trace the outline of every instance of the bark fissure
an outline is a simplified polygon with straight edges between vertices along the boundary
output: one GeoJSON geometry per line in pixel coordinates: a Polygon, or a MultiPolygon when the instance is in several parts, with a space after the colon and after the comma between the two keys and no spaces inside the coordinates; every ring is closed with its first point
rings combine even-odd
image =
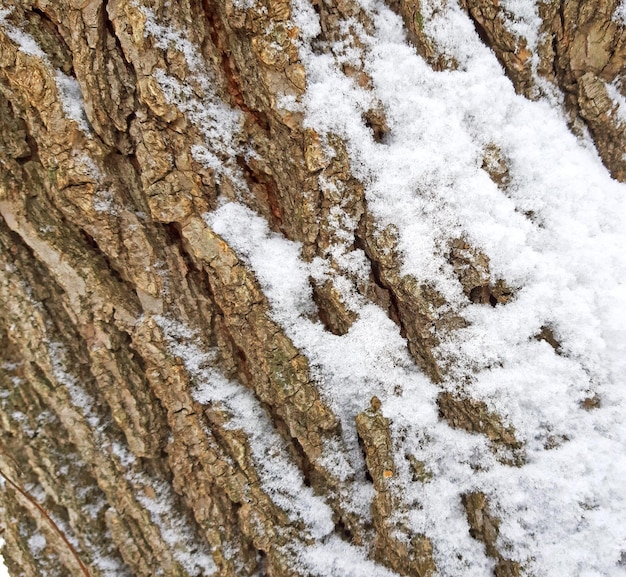
{"type": "MultiPolygon", "coordinates": [[[[395,34],[387,7],[346,0],[314,1],[311,7],[282,0],[255,2],[105,0],[101,2],[0,0],[0,387],[1,475],[0,510],[8,564],[15,574],[196,577],[200,575],[296,577],[329,576],[352,564],[364,575],[384,569],[401,576],[430,577],[446,570],[448,551],[457,546],[444,533],[458,531],[461,552],[486,549],[475,557],[499,577],[518,576],[528,569],[509,552],[497,495],[473,489],[499,467],[512,475],[535,461],[539,440],[556,455],[572,438],[549,422],[532,438],[510,391],[498,347],[510,337],[503,328],[527,293],[498,276],[508,269],[468,234],[453,201],[431,220],[444,230],[433,242],[434,269],[409,261],[408,250],[432,233],[384,206],[400,194],[409,162],[383,188],[369,172],[403,139],[404,121],[393,100],[416,96],[416,119],[427,90],[443,90],[467,73],[435,31],[446,15],[461,18],[454,7],[425,0],[389,0],[414,46],[406,46],[406,64],[418,53],[437,73],[440,85],[411,84],[391,96],[383,85],[397,70],[375,70],[395,34]],[[340,119],[314,112],[325,87],[327,64],[345,97],[335,114],[354,114],[356,138],[340,119]],[[487,317],[502,334],[498,342],[471,330],[487,317]],[[474,387],[479,372],[494,371],[490,387],[474,387]],[[446,491],[436,496],[429,488],[440,482],[446,491]],[[453,503],[447,517],[433,510],[453,503]],[[224,226],[241,228],[237,239],[224,226]]],[[[611,17],[617,3],[576,0],[538,5],[539,44],[534,47],[502,5],[491,0],[460,1],[482,42],[491,48],[519,93],[531,98],[563,98],[574,131],[586,126],[613,177],[624,180],[624,125],[617,122],[626,50],[623,24],[611,17]]],[[[435,154],[457,122],[476,151],[468,169],[459,148],[446,188],[462,187],[479,173],[484,191],[469,190],[466,202],[483,202],[486,220],[510,209],[522,184],[516,152],[480,132],[469,118],[438,119],[433,115],[400,154],[412,155],[441,120],[435,154]]],[[[558,324],[546,310],[535,313],[523,348],[544,347],[573,375],[580,368],[558,324]]],[[[410,201],[432,212],[436,174],[411,181],[410,201]]],[[[573,400],[589,419],[607,406],[591,385],[573,400]]],[[[536,235],[526,222],[510,235],[536,235]]],[[[522,207],[534,227],[534,208],[522,207]]]]}

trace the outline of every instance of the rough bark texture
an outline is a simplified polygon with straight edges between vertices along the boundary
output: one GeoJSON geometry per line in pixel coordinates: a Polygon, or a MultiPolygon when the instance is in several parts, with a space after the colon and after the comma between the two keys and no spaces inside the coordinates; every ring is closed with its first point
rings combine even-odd
{"type": "MultiPolygon", "coordinates": [[[[281,98],[302,96],[308,81],[297,51],[299,33],[288,0],[263,0],[246,9],[227,0],[137,1],[125,0],[1,0],[0,39],[0,458],[3,553],[12,575],[201,575],[213,565],[220,576],[309,574],[291,558],[294,543],[308,544],[314,540],[263,487],[246,433],[229,425],[231,416],[220,403],[199,404],[192,393],[193,372],[171,346],[189,339],[220,373],[251,391],[310,487],[333,507],[336,534],[365,548],[371,557],[399,574],[424,577],[436,571],[428,536],[408,534],[393,515],[403,510],[402,493],[394,485],[394,444],[376,398],[352,424],[362,443],[367,473],[373,485],[372,522],[346,505],[354,479],[337,477],[327,465],[330,450],[337,456],[348,450],[337,419],[317,388],[307,360],[270,316],[268,303],[252,271],[201,217],[223,198],[239,198],[267,220],[272,230],[300,243],[305,260],[325,259],[335,276],[311,280],[320,321],[335,335],[347,333],[357,313],[335,284],[348,281],[363,298],[382,307],[400,327],[414,361],[433,381],[440,381],[448,366],[432,352],[440,335],[464,326],[456,313],[434,314],[445,303],[433,288],[402,274],[393,230],[376,227],[342,139],[303,126],[303,114],[280,107],[281,98]],[[232,112],[238,149],[210,131],[211,112],[201,106],[208,99],[232,112]],[[372,270],[367,283],[344,269],[332,249],[338,245],[366,255],[372,270]],[[158,26],[170,27],[198,51],[192,59],[158,36],[158,26]],[[85,114],[65,110],[64,100],[80,87],[85,114]],[[40,50],[26,49],[16,30],[35,39],[40,50]],[[200,561],[191,562],[180,554],[181,541],[200,561]],[[193,332],[172,335],[173,320],[193,332]],[[177,92],[186,95],[186,107],[173,105],[177,92]],[[46,536],[41,547],[33,547],[33,535],[46,536]]],[[[626,125],[620,123],[607,83],[626,96],[621,80],[626,54],[624,26],[611,19],[617,0],[578,0],[539,3],[545,36],[535,48],[509,30],[505,11],[494,0],[462,0],[480,35],[493,49],[519,92],[533,99],[551,90],[561,95],[573,128],[587,127],[613,177],[625,180],[626,125]]],[[[441,416],[454,427],[487,436],[498,458],[512,466],[524,461],[524,445],[484,403],[443,391],[438,400],[441,416]]],[[[491,278],[488,258],[460,239],[450,247],[450,261],[469,300],[490,305],[507,302],[512,293],[503,279],[491,278]]],[[[474,493],[462,499],[473,537],[484,543],[499,575],[519,575],[520,568],[496,548],[498,525],[484,494],[474,493]]],[[[352,42],[350,26],[371,26],[368,15],[353,0],[321,0],[315,4],[322,23],[318,50],[330,50],[329,40],[352,42]]],[[[402,16],[414,48],[438,70],[456,66],[427,38],[419,0],[389,3],[402,16]]],[[[497,184],[507,186],[506,160],[497,149],[488,149],[483,166],[497,184]]],[[[374,105],[363,119],[379,140],[387,133],[384,111],[374,105]]],[[[343,71],[368,87],[366,71],[351,63],[343,71]]],[[[412,458],[415,482],[428,482],[428,467],[412,458]]]]}

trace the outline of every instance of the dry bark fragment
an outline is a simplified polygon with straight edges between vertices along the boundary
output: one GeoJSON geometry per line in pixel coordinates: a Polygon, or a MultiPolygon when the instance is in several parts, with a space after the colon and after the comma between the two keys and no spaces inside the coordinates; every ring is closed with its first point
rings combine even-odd
{"type": "Polygon", "coordinates": [[[495,451],[504,450],[500,458],[506,463],[519,466],[525,461],[523,444],[516,439],[514,429],[503,425],[499,416],[489,410],[485,403],[468,398],[460,398],[449,392],[441,392],[437,400],[441,415],[453,428],[460,428],[470,432],[480,433],[486,435],[492,444],[495,451]]]}
{"type": "Polygon", "coordinates": [[[463,495],[462,500],[470,527],[470,533],[473,538],[484,543],[486,552],[488,556],[496,560],[496,565],[494,569],[494,573],[495,577],[519,577],[521,569],[519,563],[506,559],[500,552],[497,547],[497,543],[500,521],[492,515],[486,495],[480,492],[476,492],[463,495]]]}
{"type": "Polygon", "coordinates": [[[409,530],[406,540],[397,538],[398,533],[408,533],[396,517],[405,506],[393,486],[393,479],[396,473],[393,458],[393,450],[389,425],[389,420],[382,415],[380,399],[373,397],[369,408],[357,415],[356,420],[357,432],[364,448],[367,467],[376,491],[372,506],[372,512],[376,534],[374,546],[374,557],[388,565],[402,575],[424,577],[434,574],[436,570],[432,554],[432,546],[429,539],[423,535],[413,535],[409,530]]]}

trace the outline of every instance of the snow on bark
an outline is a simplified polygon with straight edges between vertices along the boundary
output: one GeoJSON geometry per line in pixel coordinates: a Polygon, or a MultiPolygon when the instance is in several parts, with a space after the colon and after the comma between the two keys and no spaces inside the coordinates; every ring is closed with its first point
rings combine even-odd
{"type": "Polygon", "coordinates": [[[6,152],[0,166],[0,427],[7,441],[0,451],[1,509],[10,570],[77,572],[76,563],[35,512],[47,511],[93,575],[356,576],[621,575],[626,557],[625,427],[626,323],[626,204],[623,181],[624,95],[620,73],[625,55],[621,3],[578,0],[563,6],[519,0],[394,0],[185,2],[111,0],[105,4],[0,0],[0,143],[6,152]]]}

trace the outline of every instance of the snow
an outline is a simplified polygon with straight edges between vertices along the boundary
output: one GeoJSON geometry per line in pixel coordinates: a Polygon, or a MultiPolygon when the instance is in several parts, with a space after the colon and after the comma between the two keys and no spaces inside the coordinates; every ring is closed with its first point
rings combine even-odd
{"type": "MultiPolygon", "coordinates": [[[[394,573],[367,559],[367,552],[361,548],[348,544],[332,534],[334,527],[331,509],[322,497],[315,495],[310,487],[305,486],[301,471],[294,464],[288,455],[284,442],[273,426],[270,418],[249,389],[228,380],[212,366],[215,357],[210,350],[205,350],[198,344],[201,340],[200,335],[189,327],[177,321],[163,317],[155,317],[164,332],[171,352],[181,359],[193,380],[194,399],[201,404],[219,404],[229,415],[230,419],[226,427],[244,432],[251,448],[251,455],[255,470],[259,475],[263,491],[288,515],[293,524],[303,524],[302,541],[287,544],[287,553],[294,557],[297,565],[315,574],[342,577],[369,575],[373,577],[390,577],[394,573]]],[[[370,487],[355,493],[361,504],[359,513],[368,517],[368,510],[372,495],[370,487]]],[[[338,462],[338,476],[342,476],[341,468],[353,472],[349,463],[338,462]]],[[[263,223],[254,220],[248,222],[263,232],[263,223]]],[[[297,301],[291,301],[294,307],[299,307],[297,301]]],[[[286,251],[293,247],[287,244],[286,251]]]]}
{"type": "MultiPolygon", "coordinates": [[[[133,468],[136,458],[122,445],[116,442],[112,447],[113,452],[118,460],[126,469],[126,477],[134,489],[139,502],[148,512],[153,523],[159,530],[162,538],[172,552],[175,559],[189,575],[201,575],[205,577],[217,574],[217,568],[210,553],[210,548],[208,544],[198,539],[190,529],[189,520],[180,513],[180,509],[171,490],[170,484],[165,480],[133,468]]],[[[160,574],[165,575],[162,570],[160,574]]]]}
{"type": "MultiPolygon", "coordinates": [[[[241,258],[254,270],[271,305],[273,318],[280,323],[294,343],[308,358],[321,393],[341,420],[345,445],[350,449],[346,462],[338,462],[333,473],[345,477],[347,470],[357,478],[366,478],[353,422],[356,415],[368,406],[371,397],[376,394],[383,402],[383,410],[398,423],[419,423],[431,438],[448,433],[445,426],[438,422],[437,409],[434,402],[437,390],[413,365],[397,327],[382,310],[371,304],[362,306],[357,320],[346,335],[339,336],[328,333],[320,323],[310,320],[311,297],[307,266],[298,256],[298,245],[270,232],[265,221],[240,204],[229,203],[207,216],[208,223],[236,250],[241,258]],[[403,392],[402,398],[394,397],[399,390],[403,392]]],[[[436,453],[449,459],[454,456],[459,460],[465,459],[464,450],[475,451],[477,445],[484,445],[484,440],[453,432],[439,443],[436,453]]],[[[367,518],[372,495],[371,484],[355,482],[347,505],[367,518]]],[[[448,552],[457,550],[463,541],[467,549],[476,548],[466,531],[451,535],[448,552]]],[[[457,484],[462,478],[467,483],[472,477],[471,467],[467,464],[457,475],[457,484]]],[[[446,514],[456,517],[456,524],[465,523],[459,511],[446,514]]],[[[435,498],[429,504],[439,503],[441,499],[435,498]]],[[[459,485],[452,491],[458,497],[459,485]]],[[[320,576],[339,574],[319,572],[320,576]]],[[[450,525],[445,525],[443,532],[447,534],[450,525]]],[[[438,496],[442,490],[439,486],[434,494],[438,496]]],[[[332,560],[326,560],[330,567],[334,567],[332,560]]]]}
{"type": "Polygon", "coordinates": [[[614,82],[610,84],[606,84],[607,92],[609,96],[618,106],[616,113],[617,113],[619,119],[621,124],[626,124],[626,99],[619,90],[619,86],[617,82],[614,82]]]}
{"type": "MultiPolygon", "coordinates": [[[[341,480],[354,479],[344,505],[368,520],[373,488],[366,478],[353,420],[376,394],[392,424],[396,475],[390,485],[408,506],[400,521],[431,539],[440,576],[488,577],[494,568],[482,545],[471,537],[460,496],[471,491],[484,491],[500,524],[499,548],[531,575],[616,577],[625,574],[626,540],[626,328],[626,187],[611,179],[594,149],[572,135],[551,94],[532,102],[516,94],[493,53],[481,43],[470,20],[455,0],[423,2],[425,25],[435,44],[458,63],[458,69],[436,72],[408,45],[399,18],[380,0],[359,1],[374,24],[370,33],[357,26],[361,48],[339,43],[329,55],[311,47],[321,28],[316,12],[307,0],[292,0],[293,18],[302,35],[299,53],[307,73],[307,91],[299,101],[292,99],[285,103],[306,113],[305,124],[323,137],[332,133],[345,139],[353,173],[364,184],[367,204],[380,230],[389,226],[396,229],[403,273],[433,286],[468,322],[468,327],[443,335],[435,354],[451,367],[442,385],[435,385],[414,365],[399,330],[384,311],[354,291],[351,277],[366,278],[368,264],[361,251],[350,251],[350,232],[356,225],[339,206],[332,214],[338,239],[327,257],[305,263],[298,244],[270,231],[266,221],[241,203],[224,202],[204,219],[254,272],[270,304],[270,314],[309,361],[310,372],[322,396],[341,421],[342,443],[328,448],[325,464],[341,480]],[[436,398],[442,389],[461,390],[499,414],[525,446],[526,462],[518,468],[500,462],[484,436],[451,429],[439,416],[436,398]],[[489,256],[492,279],[504,279],[515,290],[512,302],[492,308],[469,303],[447,258],[451,240],[462,238],[489,256]],[[358,317],[346,335],[331,335],[315,317],[309,278],[331,278],[358,317]],[[482,168],[484,150],[495,144],[508,164],[510,181],[499,189],[482,168]],[[377,103],[382,104],[390,130],[383,142],[376,142],[361,116],[377,103]],[[341,64],[363,60],[374,90],[366,91],[341,72],[341,64]],[[424,462],[431,476],[427,483],[414,483],[404,454],[424,462]],[[561,344],[558,352],[534,337],[547,326],[561,344]],[[587,412],[580,403],[596,394],[602,404],[587,412]],[[331,256],[343,270],[331,272],[331,256]]],[[[296,523],[302,523],[311,542],[291,544],[300,568],[320,577],[393,574],[368,560],[366,551],[336,538],[329,504],[307,487],[268,415],[250,390],[225,378],[213,365],[215,355],[194,329],[168,317],[155,317],[173,354],[179,357],[192,377],[193,397],[199,404],[219,403],[230,416],[229,427],[245,432],[263,489],[296,523]]],[[[237,155],[241,116],[222,102],[190,33],[159,24],[150,10],[142,7],[147,33],[161,50],[175,49],[186,57],[190,74],[182,81],[157,68],[154,75],[167,101],[178,108],[202,134],[206,142],[192,149],[195,160],[238,183],[240,178],[231,160],[237,155]]],[[[177,550],[188,539],[183,520],[171,515],[173,497],[159,480],[135,477],[137,482],[155,488],[156,497],[142,500],[165,537],[177,550]]],[[[510,25],[534,51],[541,40],[535,1],[499,0],[510,15],[510,25]]],[[[93,402],[64,370],[62,349],[51,344],[55,378],[70,390],[74,404],[87,413],[93,402]]],[[[66,115],[79,122],[80,92],[74,80],[57,76],[66,115]]],[[[0,26],[25,54],[44,59],[33,39],[6,23],[7,11],[0,11],[0,26]]],[[[180,561],[194,570],[216,571],[209,555],[189,544],[180,561]]],[[[622,120],[626,107],[616,85],[606,86],[622,120]]],[[[614,14],[626,19],[623,1],[614,14]]],[[[115,454],[130,465],[120,446],[115,454]]],[[[107,209],[105,196],[96,207],[107,209]]]]}
{"type": "Polygon", "coordinates": [[[55,76],[55,80],[59,94],[59,99],[62,105],[63,110],[67,117],[76,122],[83,132],[87,134],[91,131],[86,115],[81,89],[78,81],[74,78],[69,76],[58,70],[55,76]]]}
{"type": "Polygon", "coordinates": [[[12,26],[6,21],[6,17],[10,15],[13,9],[11,8],[0,10],[0,25],[9,38],[19,46],[19,50],[24,53],[42,59],[46,59],[47,57],[45,53],[39,46],[32,36],[12,26]]]}
{"type": "Polygon", "coordinates": [[[111,190],[107,189],[103,190],[99,188],[94,195],[93,200],[93,206],[96,212],[109,214],[113,216],[118,216],[120,212],[118,205],[111,190]]]}
{"type": "Polygon", "coordinates": [[[149,487],[155,494],[154,498],[143,494],[139,498],[140,503],[149,511],[152,521],[159,529],[163,539],[173,552],[174,559],[191,575],[200,575],[205,576],[216,575],[218,570],[210,553],[208,545],[197,540],[189,529],[189,520],[178,513],[171,493],[170,486],[165,482],[158,482],[143,475],[135,474],[133,481],[140,481],[145,487],[149,487]]]}
{"type": "Polygon", "coordinates": [[[28,540],[28,545],[33,557],[37,558],[47,545],[46,539],[44,535],[40,533],[34,533],[28,540]]]}
{"type": "MultiPolygon", "coordinates": [[[[381,228],[392,224],[398,232],[404,272],[433,285],[470,322],[468,327],[445,336],[437,352],[440,358],[454,361],[444,387],[454,390],[466,380],[465,391],[502,416],[525,444],[527,463],[518,468],[500,464],[481,437],[452,430],[438,419],[435,401],[438,389],[427,381],[410,360],[396,326],[376,306],[355,300],[360,316],[346,336],[335,336],[310,319],[312,303],[308,277],[328,274],[325,261],[303,262],[298,245],[270,232],[265,222],[239,203],[224,204],[205,218],[210,226],[228,242],[256,274],[271,305],[273,317],[308,358],[322,395],[341,419],[347,446],[354,449],[353,420],[374,393],[383,400],[383,411],[391,417],[399,455],[408,452],[427,463],[434,477],[425,486],[410,483],[407,464],[397,463],[400,487],[407,502],[417,504],[408,515],[413,529],[432,538],[441,575],[488,575],[492,564],[479,544],[470,538],[459,495],[477,489],[489,494],[493,511],[501,518],[500,544],[510,558],[521,562],[532,575],[624,575],[623,566],[618,565],[626,547],[625,455],[626,295],[622,281],[626,276],[626,189],[611,179],[594,151],[568,131],[564,117],[548,98],[533,103],[516,94],[492,53],[480,43],[469,20],[453,1],[441,10],[437,41],[461,64],[457,71],[434,72],[406,43],[400,20],[380,2],[361,2],[376,26],[371,35],[361,34],[366,65],[375,89],[369,94],[339,71],[346,47],[337,46],[337,57],[312,51],[311,40],[320,32],[317,17],[307,1],[294,0],[294,19],[305,35],[299,53],[307,69],[306,124],[321,134],[335,133],[345,138],[355,175],[365,183],[368,206],[381,228]],[[512,303],[494,308],[469,304],[445,257],[451,240],[462,237],[489,255],[492,278],[504,278],[516,291],[512,303]],[[510,182],[505,190],[499,189],[481,168],[483,150],[492,143],[499,147],[509,166],[510,182]],[[383,143],[375,143],[360,117],[377,98],[383,105],[391,131],[383,143]],[[560,354],[533,336],[549,326],[561,344],[560,354]],[[579,404],[595,393],[602,399],[601,408],[586,412],[579,404]]],[[[528,39],[537,25],[534,3],[509,1],[505,4],[528,39]]],[[[333,575],[332,556],[328,566],[316,570],[323,575],[333,575]]],[[[350,451],[349,469],[362,467],[350,451]]]]}
{"type": "Polygon", "coordinates": [[[160,24],[152,10],[141,5],[139,9],[145,18],[145,35],[153,39],[156,46],[163,50],[175,49],[184,56],[190,72],[184,80],[177,79],[159,67],[152,73],[160,87],[167,102],[174,105],[198,128],[205,139],[205,145],[194,144],[191,151],[193,158],[202,165],[214,171],[218,180],[224,175],[241,186],[245,186],[245,182],[239,173],[235,158],[237,154],[234,144],[242,122],[241,114],[227,105],[217,94],[212,73],[207,67],[199,49],[188,38],[193,37],[189,30],[180,30],[160,24]]]}
{"type": "Polygon", "coordinates": [[[626,0],[620,0],[617,4],[613,15],[613,19],[617,22],[622,25],[626,24],[626,0]]]}
{"type": "Polygon", "coordinates": [[[78,378],[67,370],[67,360],[68,354],[65,345],[59,342],[46,342],[48,355],[55,381],[66,388],[73,406],[78,409],[80,413],[84,415],[90,425],[94,430],[99,431],[102,422],[94,409],[96,402],[89,392],[82,387],[78,378]]]}
{"type": "Polygon", "coordinates": [[[305,485],[301,473],[289,458],[284,442],[273,426],[269,417],[250,390],[228,380],[211,365],[214,358],[210,351],[204,351],[197,345],[198,335],[193,330],[174,320],[158,316],[157,321],[166,335],[171,352],[180,358],[194,381],[194,399],[202,404],[219,403],[231,415],[227,428],[243,430],[250,444],[255,469],[260,475],[264,490],[280,506],[289,513],[292,522],[303,522],[313,536],[319,539],[330,533],[333,529],[332,514],[328,506],[305,485]]]}
{"type": "Polygon", "coordinates": [[[537,49],[539,38],[539,31],[542,21],[538,13],[538,4],[533,0],[500,0],[499,4],[504,11],[506,28],[520,37],[526,39],[528,48],[534,53],[537,49]]]}
{"type": "MultiPolygon", "coordinates": [[[[98,443],[103,447],[110,446],[112,453],[127,471],[127,477],[134,487],[141,486],[151,489],[152,495],[138,493],[140,502],[150,514],[153,522],[159,529],[163,539],[172,549],[175,559],[192,575],[213,575],[217,570],[209,551],[205,550],[208,546],[197,541],[188,528],[188,521],[179,514],[168,484],[163,480],[150,477],[144,473],[135,471],[132,466],[136,458],[122,445],[105,439],[102,435],[103,425],[94,410],[95,402],[92,396],[79,385],[78,379],[67,370],[66,363],[67,351],[60,342],[48,343],[48,352],[55,380],[67,388],[70,395],[72,404],[84,414],[96,434],[98,443]]],[[[115,564],[114,559],[100,554],[94,561],[105,574],[114,575],[119,573],[119,569],[115,564]]]]}
{"type": "Polygon", "coordinates": [[[39,59],[52,72],[57,88],[59,101],[66,116],[75,122],[86,135],[90,135],[91,130],[84,107],[84,103],[79,83],[76,79],[65,74],[60,70],[54,69],[47,55],[32,36],[7,22],[6,18],[10,15],[13,8],[0,10],[0,27],[4,32],[18,47],[19,51],[29,56],[39,59]]]}
{"type": "Polygon", "coordinates": [[[330,577],[362,577],[366,575],[370,577],[395,577],[397,574],[367,559],[367,551],[361,548],[352,546],[335,536],[324,543],[312,546],[307,548],[301,553],[299,569],[305,574],[322,575],[330,577]]]}

